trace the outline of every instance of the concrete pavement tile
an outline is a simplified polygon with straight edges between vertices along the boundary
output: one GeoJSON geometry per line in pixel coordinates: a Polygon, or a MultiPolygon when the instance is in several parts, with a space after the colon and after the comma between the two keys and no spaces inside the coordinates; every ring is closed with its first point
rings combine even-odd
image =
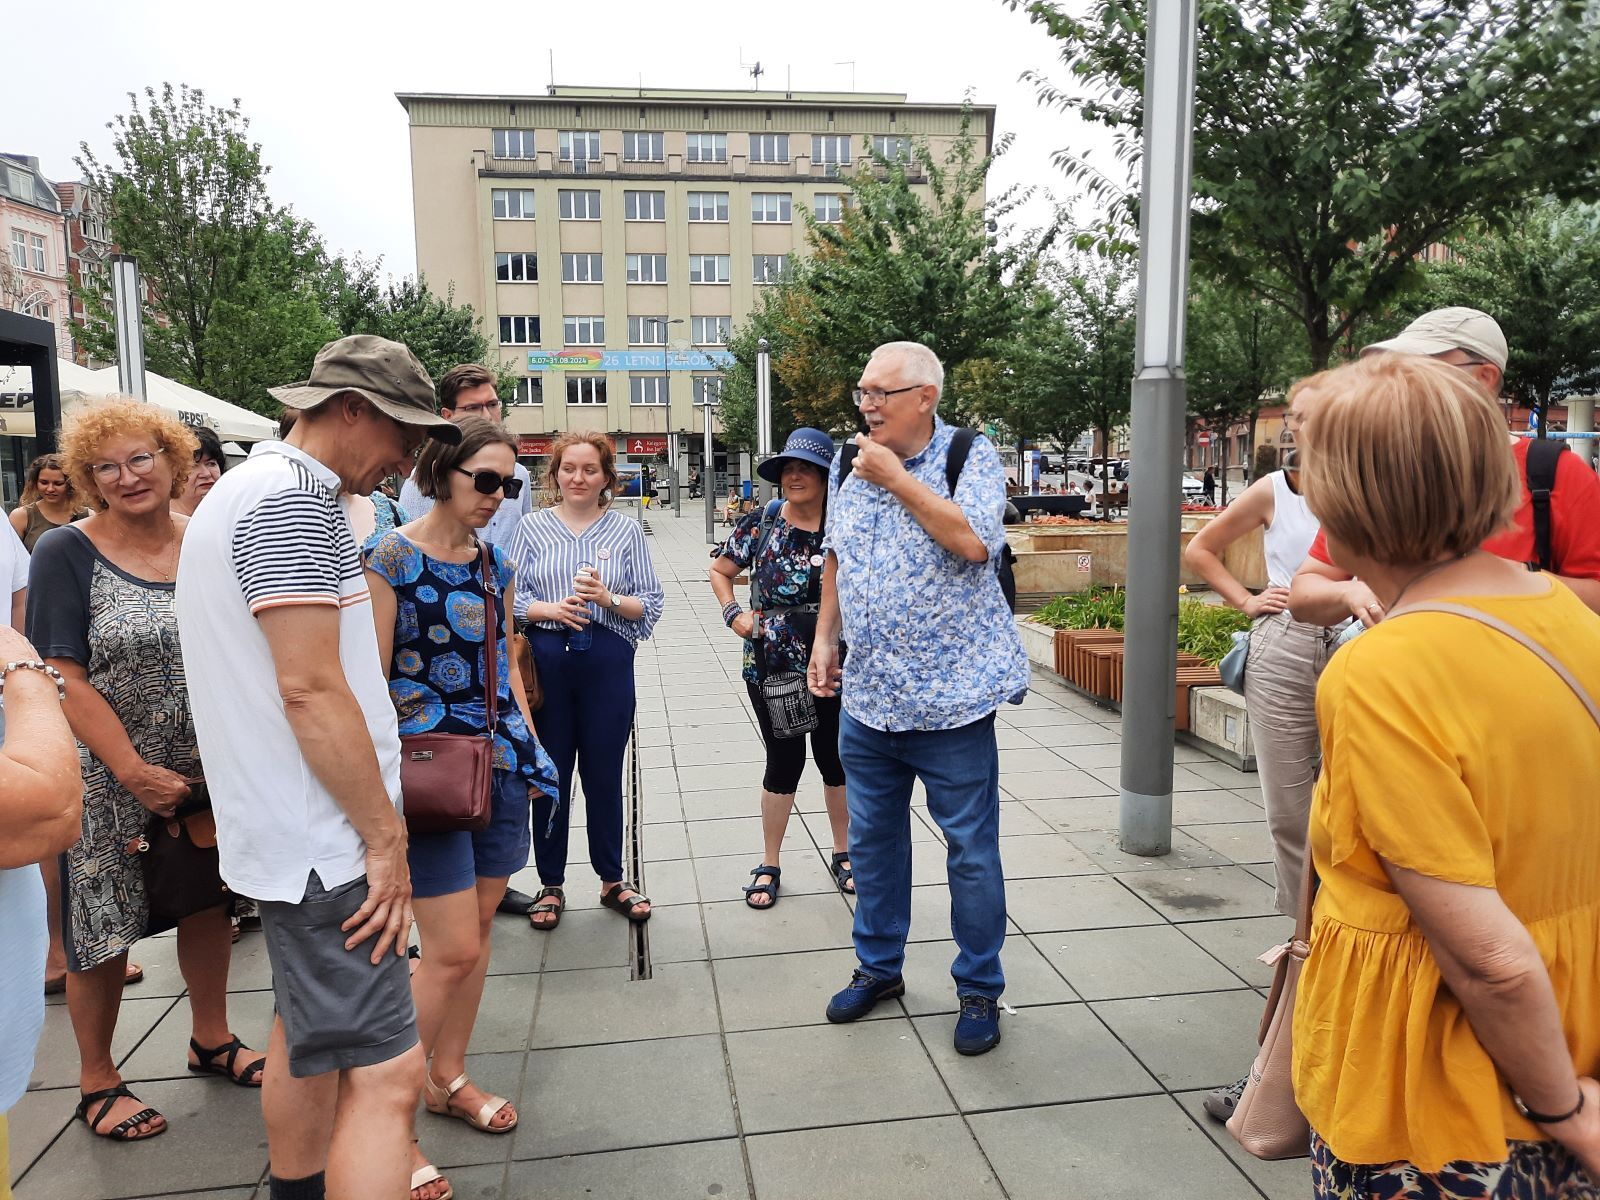
{"type": "Polygon", "coordinates": [[[1059,833],[1049,832],[1038,834],[1003,837],[1000,844],[1001,858],[1007,880],[1038,877],[1049,877],[1101,873],[1102,869],[1095,861],[1079,849],[1065,836],[1059,833]]]}
{"type": "Polygon", "coordinates": [[[1007,882],[1007,909],[1012,921],[1028,933],[1062,929],[1084,929],[1152,925],[1162,923],[1161,915],[1110,876],[1102,875],[1057,878],[1013,880],[1007,882]]]}
{"type": "MultiPolygon", "coordinates": [[[[662,1200],[669,1197],[714,1197],[718,1200],[751,1200],[738,1140],[730,1139],[513,1162],[505,1197],[517,1200],[530,1196],[545,1200],[662,1200]]],[[[492,1169],[473,1169],[465,1172],[452,1172],[451,1182],[458,1200],[501,1200],[501,1175],[492,1169]]]]}
{"type": "Polygon", "coordinates": [[[1224,921],[1206,921],[1188,922],[1177,928],[1254,987],[1270,985],[1274,969],[1258,961],[1258,956],[1275,945],[1280,945],[1293,935],[1294,919],[1279,915],[1224,921]]]}
{"type": "MultiPolygon", "coordinates": [[[[853,949],[827,950],[722,959],[713,963],[724,1029],[730,1032],[825,1023],[824,1011],[830,998],[848,984],[858,961],[853,949]]],[[[900,1005],[887,1001],[877,1006],[867,1020],[902,1016],[900,1005]]]]}
{"type": "MultiPolygon", "coordinates": [[[[761,818],[757,815],[716,820],[687,821],[687,830],[692,856],[696,858],[737,854],[742,853],[760,855],[763,844],[761,818]]],[[[804,821],[795,821],[791,815],[781,846],[785,852],[811,848],[811,838],[804,821]]]]}
{"type": "Polygon", "coordinates": [[[1002,792],[1002,801],[999,806],[1000,814],[999,833],[1002,838],[1012,838],[1020,836],[1047,834],[1053,833],[1049,824],[1035,814],[1019,800],[1006,800],[1002,792]]]}
{"type": "Polygon", "coordinates": [[[1064,717],[1069,718],[1078,715],[1055,704],[1043,704],[1038,707],[1032,707],[1004,705],[998,710],[998,723],[1021,729],[1031,730],[1062,724],[1064,717]]]}
{"type": "MultiPolygon", "coordinates": [[[[754,729],[754,722],[748,710],[748,700],[741,697],[738,701],[721,704],[703,704],[684,701],[675,702],[666,719],[675,736],[678,731],[741,725],[754,729]]],[[[720,736],[729,736],[724,730],[720,736]]]]}
{"type": "Polygon", "coordinates": [[[705,1035],[538,1051],[529,1054],[521,1110],[534,1116],[515,1131],[512,1158],[548,1157],[735,1136],[736,1129],[721,1038],[705,1035]]]}
{"type": "Polygon", "coordinates": [[[731,730],[725,736],[712,742],[690,744],[686,743],[675,748],[676,764],[679,768],[697,766],[714,766],[726,763],[765,763],[767,753],[753,725],[747,733],[731,732],[733,727],[722,727],[731,730]]]}
{"type": "Polygon", "coordinates": [[[540,978],[527,974],[500,974],[487,978],[469,1046],[470,1053],[483,1054],[520,1051],[527,1048],[536,1001],[540,994],[540,978]]]}
{"type": "Polygon", "coordinates": [[[644,788],[642,792],[642,811],[644,824],[680,823],[685,819],[680,796],[675,790],[644,788]]]}
{"type": "Polygon", "coordinates": [[[682,797],[684,816],[691,821],[712,820],[756,816],[761,813],[761,796],[758,788],[739,787],[700,790],[689,793],[682,797]]]}
{"type": "Polygon", "coordinates": [[[1194,773],[1212,782],[1212,786],[1230,789],[1251,789],[1259,786],[1259,774],[1252,772],[1243,772],[1228,764],[1215,760],[1193,764],[1190,768],[1194,773]]]}
{"type": "MultiPolygon", "coordinates": [[[[901,1002],[908,1013],[914,1016],[956,1012],[957,1001],[951,967],[957,952],[954,940],[908,943],[903,971],[908,990],[901,1002]]],[[[1001,956],[1005,979],[1005,1001],[1015,1007],[1067,1003],[1078,999],[1072,988],[1056,973],[1023,935],[1011,934],[1007,939],[1001,956]]]]}
{"type": "Polygon", "coordinates": [[[672,748],[668,746],[653,746],[641,744],[638,753],[638,760],[642,769],[673,768],[677,765],[672,748]]]}
{"type": "MultiPolygon", "coordinates": [[[[670,745],[679,750],[693,746],[719,746],[726,742],[743,742],[754,736],[759,746],[759,736],[753,723],[747,722],[747,730],[741,730],[734,722],[719,722],[695,725],[676,725],[648,731],[653,745],[670,745]]],[[[647,731],[641,728],[641,742],[647,731]]]]}
{"type": "MultiPolygon", "coordinates": [[[[759,863],[761,855],[758,848],[747,854],[698,858],[694,863],[707,902],[730,900],[745,901],[741,888],[754,882],[751,872],[759,863]]],[[[830,894],[838,892],[833,877],[815,849],[805,849],[781,856],[780,904],[786,903],[793,896],[809,894],[830,894]]]]}
{"type": "Polygon", "coordinates": [[[626,967],[553,973],[544,978],[530,1049],[536,1050],[611,1042],[633,1041],[718,1032],[710,966],[704,962],[656,963],[651,978],[631,982],[626,967]]]}
{"type": "Polygon", "coordinates": [[[258,1091],[225,1085],[213,1089],[207,1080],[195,1077],[179,1080],[143,1082],[134,1090],[139,1099],[161,1112],[169,1122],[166,1133],[140,1143],[116,1143],[94,1136],[83,1123],[74,1120],[28,1173],[17,1192],[18,1200],[111,1200],[176,1192],[253,1187],[262,1175],[268,1153],[258,1091]]]}
{"type": "MultiPolygon", "coordinates": [[[[429,1112],[419,1103],[414,1132],[425,1155],[442,1170],[482,1164],[503,1164],[509,1159],[513,1134],[490,1135],[480,1132],[458,1119],[445,1117],[429,1112]]],[[[540,1117],[521,1102],[525,1056],[519,1053],[472,1053],[467,1056],[466,1067],[469,1077],[487,1093],[509,1099],[518,1110],[519,1122],[536,1122],[540,1117]]]]}
{"type": "Polygon", "coordinates": [[[669,725],[667,715],[657,710],[645,709],[636,712],[635,719],[636,727],[642,730],[652,728],[665,728],[669,725]]]}
{"type": "Polygon", "coordinates": [[[1179,993],[1237,989],[1242,981],[1171,925],[1134,928],[1070,931],[1034,935],[1033,941],[1084,999],[1097,1000],[1179,993]]]}
{"type": "Polygon", "coordinates": [[[744,787],[754,790],[760,787],[765,771],[764,761],[752,761],[714,765],[678,767],[678,774],[682,791],[686,794],[699,790],[707,790],[734,787],[744,787]]]}
{"type": "MultiPolygon", "coordinates": [[[[76,1086],[79,1080],[79,1055],[67,1009],[64,1005],[46,1006],[43,1027],[29,1084],[33,1089],[76,1086]]],[[[162,1019],[171,1008],[178,1007],[187,1019],[188,1006],[186,1001],[166,997],[146,999],[127,998],[126,992],[119,1011],[116,1030],[112,1042],[112,1053],[115,1061],[122,1062],[162,1019]]]]}
{"type": "Polygon", "coordinates": [[[1196,840],[1224,855],[1238,865],[1270,863],[1274,860],[1274,843],[1263,819],[1254,819],[1239,822],[1198,825],[1184,831],[1196,840]]]}
{"type": "Polygon", "coordinates": [[[1168,855],[1148,857],[1126,853],[1120,848],[1120,833],[1114,829],[1067,834],[1068,840],[1105,870],[1112,872],[1166,871],[1230,865],[1230,860],[1182,831],[1174,830],[1172,836],[1172,850],[1168,855]]]}
{"type": "Polygon", "coordinates": [[[662,792],[675,795],[682,790],[679,784],[679,770],[674,766],[642,769],[640,773],[640,785],[644,795],[648,797],[651,793],[662,792]]]}
{"type": "MultiPolygon", "coordinates": [[[[178,967],[175,932],[168,931],[161,934],[139,940],[130,952],[130,959],[144,968],[145,976],[139,983],[126,985],[123,999],[143,998],[150,999],[179,996],[187,989],[178,967]]],[[[49,998],[64,1002],[64,997],[58,996],[49,998]]]]}
{"type": "Polygon", "coordinates": [[[1117,788],[1108,785],[1088,772],[1076,770],[1063,762],[1059,768],[1051,771],[1001,774],[1000,785],[1002,792],[1013,799],[1026,800],[1037,800],[1104,796],[1116,794],[1117,788]]]}
{"type": "Polygon", "coordinates": [[[1017,750],[1035,750],[1041,748],[1039,742],[1027,731],[1017,727],[997,722],[995,728],[997,746],[1000,751],[1017,750]]]}
{"type": "Polygon", "coordinates": [[[1256,1040],[1263,1008],[1262,997],[1253,990],[1092,1002],[1091,1006],[1142,1062],[1170,1090],[1206,1089],[1233,1082],[1248,1070],[1257,1048],[1256,1040]]]}
{"type": "Polygon", "coordinates": [[[1249,873],[1275,889],[1276,872],[1275,867],[1270,864],[1248,864],[1244,867],[1249,873]]]}
{"type": "Polygon", "coordinates": [[[1252,1193],[1248,1183],[1231,1162],[1169,1097],[1151,1096],[975,1115],[968,1121],[1012,1200],[1063,1200],[1084,1197],[1181,1197],[1185,1200],[1238,1200],[1252,1193]]]}
{"type": "Polygon", "coordinates": [[[1019,1009],[1015,1015],[1001,1013],[1001,1044],[982,1056],[968,1058],[957,1054],[951,1042],[955,1023],[951,1016],[921,1017],[915,1022],[938,1069],[962,1112],[1020,1107],[1159,1091],[1155,1080],[1083,1004],[1066,1004],[1019,1009]]]}
{"type": "Polygon", "coordinates": [[[656,964],[705,960],[708,956],[703,923],[703,906],[675,905],[662,910],[649,921],[647,927],[651,961],[656,964]]]}
{"type": "MultiPolygon", "coordinates": [[[[154,1027],[130,1056],[118,1065],[126,1081],[191,1077],[186,1065],[192,1026],[190,1007],[186,1000],[179,1003],[154,1027]]],[[[272,993],[258,991],[228,994],[228,1017],[231,1031],[252,1048],[264,1052],[268,1044],[273,1018],[274,1006],[272,993]]],[[[213,1080],[217,1087],[235,1087],[220,1077],[213,1080]]]]}
{"type": "Polygon", "coordinates": [[[754,912],[740,900],[703,904],[710,951],[715,959],[848,947],[852,945],[853,914],[837,893],[786,896],[769,912],[754,912]]]}
{"type": "Polygon", "coordinates": [[[950,1098],[906,1018],[814,1026],[728,1034],[726,1042],[745,1134],[953,1113],[950,1098]]]}
{"type": "Polygon", "coordinates": [[[641,832],[641,840],[645,861],[685,860],[690,857],[686,827],[682,824],[668,824],[647,825],[641,832]]]}
{"type": "Polygon", "coordinates": [[[1249,795],[1233,791],[1217,790],[1213,791],[1175,793],[1173,799],[1173,822],[1175,826],[1186,827],[1193,825],[1241,823],[1252,821],[1265,824],[1264,809],[1259,801],[1259,792],[1253,800],[1249,795]]]}
{"type": "Polygon", "coordinates": [[[5,1114],[8,1127],[10,1182],[15,1182],[47,1148],[50,1144],[72,1121],[80,1094],[76,1086],[29,1091],[5,1114]]]}
{"type": "Polygon", "coordinates": [[[1175,1098],[1196,1124],[1244,1173],[1271,1200],[1302,1200],[1307,1195],[1311,1170],[1308,1157],[1270,1161],[1258,1159],[1244,1151],[1228,1132],[1224,1124],[1213,1121],[1203,1110],[1206,1091],[1180,1093],[1175,1098]]]}
{"type": "Polygon", "coordinates": [[[1027,726],[1028,731],[1039,744],[1059,752],[1065,757],[1071,759],[1071,748],[1096,745],[1120,744],[1120,732],[1093,721],[1081,721],[1069,724],[1056,719],[1027,726]]]}
{"type": "Polygon", "coordinates": [[[630,953],[626,922],[619,914],[603,909],[569,911],[564,914],[558,928],[550,932],[541,932],[528,927],[530,937],[548,942],[545,953],[544,970],[551,971],[627,965],[630,953]]]}
{"type": "Polygon", "coordinates": [[[1120,765],[1122,752],[1120,741],[1099,744],[1063,747],[1060,753],[1070,765],[1085,770],[1094,769],[1115,768],[1120,765]]]}
{"type": "Polygon", "coordinates": [[[974,1140],[957,1117],[944,1117],[753,1136],[747,1143],[752,1175],[760,1200],[816,1200],[818,1196],[866,1195],[876,1200],[978,1200],[1002,1197],[1003,1192],[974,1140]]]}
{"type": "Polygon", "coordinates": [[[1145,871],[1118,873],[1117,878],[1174,922],[1205,919],[1225,919],[1272,915],[1276,912],[1273,889],[1241,867],[1223,866],[1174,871],[1145,871]]]}
{"type": "Polygon", "coordinates": [[[1120,798],[1114,794],[1099,797],[1066,799],[1045,799],[1026,802],[1029,808],[1055,830],[1063,832],[1083,832],[1118,828],[1120,798]]]}
{"type": "MultiPolygon", "coordinates": [[[[654,908],[699,903],[699,895],[695,865],[690,859],[646,862],[642,884],[644,893],[649,896],[654,908]]],[[[593,898],[595,906],[599,907],[598,887],[584,894],[593,898]]]]}
{"type": "Polygon", "coordinates": [[[1064,759],[1054,752],[1037,745],[1028,748],[1014,749],[1000,749],[999,754],[1000,769],[1003,777],[1013,773],[1038,772],[1057,772],[1062,770],[1066,764],[1064,759]]]}
{"type": "MultiPolygon", "coordinates": [[[[1173,792],[1194,791],[1212,791],[1218,788],[1218,784],[1196,773],[1192,767],[1185,765],[1173,765],[1173,792]]],[[[1120,771],[1117,767],[1094,769],[1089,773],[1114,790],[1120,789],[1120,771]]]]}

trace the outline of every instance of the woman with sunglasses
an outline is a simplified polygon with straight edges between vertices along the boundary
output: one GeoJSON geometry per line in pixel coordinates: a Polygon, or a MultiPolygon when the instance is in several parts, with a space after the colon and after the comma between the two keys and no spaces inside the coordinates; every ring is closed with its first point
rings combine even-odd
{"type": "MultiPolygon", "coordinates": [[[[427,1109],[492,1134],[508,1133],[519,1121],[514,1105],[469,1081],[464,1060],[481,999],[490,952],[492,921],[511,875],[527,865],[530,845],[530,789],[555,797],[556,770],[536,740],[521,677],[511,669],[507,646],[512,631],[513,571],[500,548],[490,547],[493,587],[486,598],[482,574],[480,532],[498,510],[502,498],[515,499],[522,487],[514,475],[516,441],[503,427],[480,418],[462,420],[460,443],[428,442],[414,473],[421,494],[434,502],[423,516],[378,538],[365,553],[366,574],[401,734],[444,733],[492,736],[495,760],[490,826],[480,832],[412,833],[408,851],[414,913],[424,952],[412,980],[419,1038],[432,1063],[424,1086],[427,1109]],[[496,656],[497,725],[488,730],[486,650],[496,656]]],[[[437,1200],[450,1189],[417,1149],[414,1153],[414,1200],[437,1200]]]]}
{"type": "MultiPolygon", "coordinates": [[[[1335,645],[1335,630],[1296,621],[1288,609],[1289,584],[1320,528],[1298,489],[1298,447],[1284,467],[1255,481],[1191,540],[1183,559],[1227,603],[1253,619],[1243,690],[1268,827],[1273,842],[1277,909],[1294,917],[1304,868],[1310,807],[1320,758],[1315,702],[1317,682],[1335,645]],[[1253,594],[1224,566],[1223,557],[1231,546],[1257,529],[1262,529],[1268,588],[1253,594]]],[[[1319,375],[1300,380],[1290,388],[1285,422],[1298,436],[1314,411],[1319,375]]],[[[1203,1107],[1215,1120],[1227,1121],[1242,1095],[1245,1079],[1209,1092],[1203,1107]]]]}
{"type": "Polygon", "coordinates": [[[174,833],[180,824],[197,850],[215,847],[215,831],[196,794],[202,768],[189,706],[174,600],[179,553],[187,518],[171,512],[172,501],[183,493],[197,444],[191,432],[153,406],[128,399],[115,399],[76,412],[61,433],[61,458],[68,475],[97,512],[82,522],[51,531],[41,538],[31,561],[27,632],[41,654],[66,679],[65,713],[79,744],[84,793],[81,839],[60,858],[65,914],[63,931],[67,962],[66,1002],[80,1053],[80,1117],[95,1135],[115,1141],[137,1141],[166,1131],[166,1119],[134,1096],[122,1081],[112,1051],[128,952],[136,940],[176,924],[178,961],[193,1021],[187,1066],[190,1071],[220,1074],[239,1086],[260,1087],[265,1056],[246,1048],[229,1028],[226,1004],[231,932],[225,891],[211,856],[215,904],[183,915],[154,912],[142,858],[149,836],[174,833]]]}

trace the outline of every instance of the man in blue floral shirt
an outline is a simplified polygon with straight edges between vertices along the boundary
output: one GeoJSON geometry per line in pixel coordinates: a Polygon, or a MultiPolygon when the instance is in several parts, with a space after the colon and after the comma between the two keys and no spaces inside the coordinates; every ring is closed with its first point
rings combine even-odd
{"type": "Polygon", "coordinates": [[[1005,476],[995,447],[982,435],[973,439],[952,496],[946,478],[953,432],[936,414],[945,372],[936,355],[921,343],[897,342],[878,347],[867,364],[855,395],[868,429],[832,463],[823,593],[808,681],[816,695],[844,694],[839,748],[845,771],[857,893],[854,939],[860,966],[826,1009],[831,1022],[856,1021],[882,999],[903,994],[902,968],[911,907],[909,808],[914,780],[923,781],[930,813],[946,836],[956,958],[952,968],[961,1009],[954,1036],[958,1053],[979,1055],[999,1043],[998,1000],[1005,986],[1000,960],[1007,919],[998,839],[999,797],[995,712],[1006,700],[1020,700],[1029,682],[1029,664],[996,574],[1004,539],[1005,476]],[[836,644],[841,626],[850,656],[842,670],[836,644]]]}

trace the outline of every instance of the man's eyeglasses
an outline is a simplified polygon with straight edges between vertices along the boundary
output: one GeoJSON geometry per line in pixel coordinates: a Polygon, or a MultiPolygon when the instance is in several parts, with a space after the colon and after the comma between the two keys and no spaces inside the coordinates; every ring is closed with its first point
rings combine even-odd
{"type": "Polygon", "coordinates": [[[875,407],[881,406],[890,397],[905,392],[919,390],[928,384],[916,384],[890,390],[856,388],[853,392],[853,401],[858,408],[869,403],[875,407]]]}
{"type": "Polygon", "coordinates": [[[90,465],[90,472],[99,483],[113,483],[119,479],[125,466],[135,477],[147,476],[153,470],[156,463],[156,456],[149,452],[139,452],[123,462],[103,462],[90,465]]]}
{"type": "Polygon", "coordinates": [[[468,416],[487,417],[491,415],[498,417],[502,410],[501,404],[497,401],[470,405],[464,405],[457,407],[452,410],[458,416],[468,416]]]}
{"type": "Polygon", "coordinates": [[[457,466],[456,471],[471,478],[476,491],[488,497],[502,491],[506,499],[515,500],[520,496],[524,482],[513,475],[504,477],[490,470],[470,471],[457,466]]]}

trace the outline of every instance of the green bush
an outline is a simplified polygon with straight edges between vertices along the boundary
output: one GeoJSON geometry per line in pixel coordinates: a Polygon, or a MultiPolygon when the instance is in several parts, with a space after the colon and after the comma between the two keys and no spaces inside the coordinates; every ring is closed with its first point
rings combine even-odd
{"type": "Polygon", "coordinates": [[[1071,630],[1101,628],[1122,631],[1124,626],[1125,589],[1101,587],[1084,592],[1057,597],[1043,605],[1031,615],[1031,619],[1056,629],[1071,630]]]}
{"type": "Polygon", "coordinates": [[[1236,609],[1191,598],[1180,601],[1178,617],[1178,647],[1181,651],[1195,655],[1212,664],[1218,663],[1232,648],[1232,632],[1250,629],[1251,619],[1236,609]]]}

